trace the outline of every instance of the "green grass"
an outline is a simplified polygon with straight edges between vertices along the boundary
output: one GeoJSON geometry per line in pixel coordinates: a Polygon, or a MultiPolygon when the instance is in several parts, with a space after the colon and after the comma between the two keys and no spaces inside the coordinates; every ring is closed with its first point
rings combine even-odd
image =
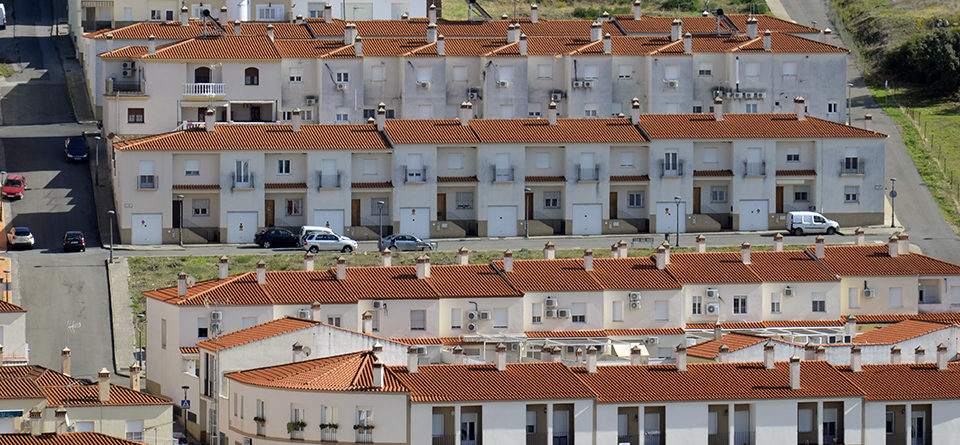
{"type": "MultiPolygon", "coordinates": [[[[579,8],[596,10],[600,13],[607,11],[612,14],[617,13],[631,14],[633,0],[607,0],[603,1],[579,0],[567,0],[521,1],[517,0],[516,5],[517,16],[528,17],[531,3],[537,2],[539,9],[539,17],[546,19],[568,19],[575,18],[574,11],[579,8]]],[[[677,14],[676,4],[681,3],[686,7],[679,11],[682,16],[698,15],[705,9],[723,8],[726,13],[747,13],[752,11],[756,13],[764,13],[768,11],[764,1],[738,0],[712,0],[708,2],[695,0],[645,0],[643,9],[644,14],[673,16],[677,14]]],[[[494,18],[500,18],[503,13],[513,17],[515,4],[513,0],[478,0],[479,4],[494,18]]],[[[449,19],[465,19],[467,15],[467,2],[450,0],[443,3],[443,17],[449,19]]],[[[595,19],[599,17],[594,16],[586,18],[595,19]]]]}

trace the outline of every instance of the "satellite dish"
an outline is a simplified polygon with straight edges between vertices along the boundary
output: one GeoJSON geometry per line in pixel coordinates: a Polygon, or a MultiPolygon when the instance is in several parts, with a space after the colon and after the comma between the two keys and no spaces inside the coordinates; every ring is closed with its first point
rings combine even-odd
{"type": "Polygon", "coordinates": [[[203,9],[201,15],[204,17],[210,17],[210,10],[208,9],[203,9]]]}
{"type": "Polygon", "coordinates": [[[189,287],[191,287],[195,285],[196,283],[196,278],[192,276],[188,276],[186,279],[187,285],[189,287]]]}
{"type": "Polygon", "coordinates": [[[311,348],[307,347],[309,346],[304,346],[302,349],[302,351],[305,357],[309,357],[312,352],[311,348]]]}

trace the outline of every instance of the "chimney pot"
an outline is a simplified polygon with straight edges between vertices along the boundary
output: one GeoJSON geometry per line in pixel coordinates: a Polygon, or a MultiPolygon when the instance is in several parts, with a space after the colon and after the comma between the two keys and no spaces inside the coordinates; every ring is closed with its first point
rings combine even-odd
{"type": "Polygon", "coordinates": [[[624,240],[620,240],[618,243],[618,247],[619,253],[620,258],[625,258],[629,257],[628,246],[628,245],[624,240]]]}
{"type": "Polygon", "coordinates": [[[375,354],[381,354],[383,351],[383,345],[376,341],[372,347],[372,352],[375,354]]]}
{"type": "Polygon", "coordinates": [[[805,115],[806,111],[805,104],[805,100],[802,96],[797,96],[794,100],[795,107],[795,111],[798,121],[801,121],[805,120],[805,115]]]}
{"type": "Polygon", "coordinates": [[[458,264],[461,265],[465,265],[469,264],[469,251],[470,250],[465,247],[461,247],[458,251],[458,264]]]}
{"type": "Polygon", "coordinates": [[[799,357],[795,355],[790,360],[790,383],[791,389],[797,390],[801,388],[801,362],[799,357]]]}
{"type": "Polygon", "coordinates": [[[542,347],[541,352],[541,362],[551,362],[552,360],[552,347],[546,345],[542,347]]]}
{"type": "Polygon", "coordinates": [[[433,43],[437,41],[437,37],[438,33],[436,24],[428,24],[427,29],[426,39],[426,43],[433,43]]]}
{"type": "Polygon", "coordinates": [[[549,125],[553,126],[557,125],[557,104],[554,102],[550,102],[547,113],[549,125]]]}
{"type": "Polygon", "coordinates": [[[826,350],[824,346],[820,345],[818,345],[815,351],[815,359],[819,361],[825,361],[826,359],[826,350]]]}
{"type": "Polygon", "coordinates": [[[376,388],[380,388],[384,386],[384,368],[383,364],[377,358],[373,365],[373,377],[372,386],[376,388]]]}
{"type": "Polygon", "coordinates": [[[180,16],[181,26],[188,26],[190,25],[189,18],[189,9],[184,5],[181,9],[180,16]]]}
{"type": "Polygon", "coordinates": [[[687,54],[691,54],[693,53],[692,42],[692,35],[690,32],[686,32],[683,36],[684,44],[683,43],[684,49],[684,53],[687,54]]]}
{"type": "Polygon", "coordinates": [[[499,343],[496,348],[496,367],[498,371],[506,371],[506,367],[507,359],[506,357],[507,353],[507,348],[503,343],[499,343]]]}
{"type": "Polygon", "coordinates": [[[138,363],[134,363],[129,367],[130,381],[130,389],[139,393],[141,389],[140,379],[140,375],[141,369],[138,363]]]}
{"type": "Polygon", "coordinates": [[[611,258],[618,258],[619,256],[619,243],[615,243],[611,245],[611,258]]]}
{"type": "Polygon", "coordinates": [[[347,23],[344,27],[344,45],[349,45],[354,44],[357,36],[357,29],[355,23],[347,23]]]}
{"type": "Polygon", "coordinates": [[[65,434],[67,431],[67,417],[66,419],[67,411],[65,407],[61,406],[56,409],[55,414],[55,433],[58,435],[65,434]]]}
{"type": "Polygon", "coordinates": [[[468,102],[463,102],[460,106],[458,116],[461,126],[469,126],[469,120],[473,117],[472,108],[472,103],[468,102]]]}
{"type": "Polygon", "coordinates": [[[815,240],[815,254],[816,258],[821,259],[825,258],[825,241],[823,236],[818,236],[815,240]]]}
{"type": "Polygon", "coordinates": [[[218,261],[218,277],[221,281],[229,277],[229,259],[225,256],[221,256],[218,261]]]}
{"type": "Polygon", "coordinates": [[[714,100],[714,117],[716,121],[723,121],[723,99],[717,96],[714,100]]]}
{"type": "Polygon", "coordinates": [[[642,1],[640,0],[635,0],[633,4],[633,16],[634,20],[640,20],[642,17],[642,1]]]}
{"type": "Polygon", "coordinates": [[[937,369],[941,371],[948,371],[948,349],[946,345],[940,342],[937,347],[937,355],[936,359],[937,363],[937,369]]]}
{"type": "Polygon", "coordinates": [[[539,15],[538,7],[539,6],[535,3],[531,5],[530,14],[530,22],[533,23],[537,23],[539,15]]]}
{"type": "Polygon", "coordinates": [[[717,320],[714,324],[713,333],[713,339],[718,341],[721,340],[723,335],[722,330],[722,324],[718,321],[717,320]]]}
{"type": "Polygon", "coordinates": [[[718,362],[724,363],[729,362],[729,348],[726,344],[722,344],[719,348],[718,355],[718,362]]]}
{"type": "Polygon", "coordinates": [[[677,346],[675,350],[677,355],[676,360],[676,367],[677,371],[683,372],[687,371],[687,360],[686,349],[685,345],[681,343],[677,346]]]}
{"type": "Polygon", "coordinates": [[[593,374],[597,373],[597,358],[598,352],[595,346],[589,346],[586,351],[586,369],[589,374],[593,374]]]}
{"type": "Polygon", "coordinates": [[[641,114],[640,106],[640,102],[638,98],[634,97],[631,103],[631,121],[633,125],[639,125],[641,114]]]}
{"type": "Polygon", "coordinates": [[[513,272],[513,254],[511,250],[506,250],[503,255],[503,268],[504,272],[509,272],[507,273],[513,272]]]}
{"type": "Polygon", "coordinates": [[[364,312],[361,317],[362,321],[361,326],[362,333],[368,333],[372,332],[372,314],[369,312],[364,312]]]}
{"type": "Polygon", "coordinates": [[[748,35],[750,39],[754,39],[758,38],[758,20],[754,17],[749,17],[746,22],[746,30],[748,35]]]}
{"type": "Polygon", "coordinates": [[[330,3],[326,3],[324,7],[323,16],[324,22],[327,23],[332,23],[332,6],[330,3]]]}
{"type": "Polygon", "coordinates": [[[888,241],[888,255],[892,258],[898,257],[899,252],[899,238],[895,235],[891,235],[888,241]]]}
{"type": "Polygon", "coordinates": [[[891,346],[890,357],[890,363],[893,364],[897,364],[901,363],[902,358],[901,357],[901,349],[897,346],[893,346],[892,348],[891,346]]]}
{"type": "Polygon", "coordinates": [[[316,321],[322,321],[322,306],[319,301],[315,301],[310,305],[311,316],[311,320],[316,321]]]}
{"type": "Polygon", "coordinates": [[[865,232],[863,228],[859,227],[857,227],[854,232],[854,244],[857,245],[863,245],[865,242],[865,232]]]}
{"type": "Polygon", "coordinates": [[[337,258],[336,271],[337,280],[346,280],[346,259],[342,256],[337,258]]]}
{"type": "Polygon", "coordinates": [[[156,53],[156,38],[155,36],[151,34],[148,38],[148,54],[151,55],[155,55],[156,53]]]}
{"type": "Polygon", "coordinates": [[[42,411],[37,408],[32,408],[29,415],[30,427],[30,432],[32,436],[39,436],[43,434],[43,424],[42,411]]]}
{"type": "Polygon", "coordinates": [[[832,32],[829,28],[825,28],[820,35],[821,43],[829,44],[832,37],[832,32]]]}
{"type": "Polygon", "coordinates": [[[925,351],[923,347],[921,346],[917,346],[917,347],[914,352],[915,352],[915,363],[923,363],[925,360],[925,351]]]}
{"type": "Polygon", "coordinates": [[[744,242],[741,246],[741,259],[743,263],[748,265],[751,264],[751,254],[750,243],[744,242]]]}
{"type": "Polygon", "coordinates": [[[177,289],[178,297],[183,297],[187,295],[187,284],[186,275],[183,271],[178,274],[177,285],[177,289]]]}
{"type": "Polygon", "coordinates": [[[302,119],[301,114],[302,112],[298,107],[291,112],[292,120],[292,132],[301,132],[302,119]]]}
{"type": "Polygon", "coordinates": [[[602,36],[602,26],[600,22],[593,22],[591,26],[591,42],[596,42],[601,40],[602,36]]]}
{"type": "Polygon", "coordinates": [[[259,260],[256,266],[257,282],[260,285],[266,285],[266,264],[263,260],[259,260]]]}
{"type": "Polygon", "coordinates": [[[235,35],[242,35],[242,29],[241,22],[240,20],[236,20],[235,22],[234,20],[233,33],[235,35]]]}
{"type": "Polygon", "coordinates": [[[438,55],[445,55],[445,39],[443,35],[442,34],[437,36],[436,46],[436,50],[438,55]]]}
{"type": "Polygon", "coordinates": [[[852,372],[862,372],[862,351],[860,346],[852,346],[850,353],[850,366],[852,372]]]}
{"type": "Polygon", "coordinates": [[[274,40],[274,32],[275,26],[274,28],[273,24],[268,24],[266,27],[266,32],[267,36],[271,41],[274,40]]]}
{"type": "Polygon", "coordinates": [[[418,373],[419,351],[418,347],[414,346],[409,346],[407,353],[407,371],[409,374],[418,373]]]}
{"type": "Polygon", "coordinates": [[[381,253],[381,266],[384,267],[391,267],[392,265],[392,252],[388,249],[384,249],[381,253]]]}
{"type": "Polygon", "coordinates": [[[681,39],[682,33],[682,19],[677,18],[672,21],[671,34],[671,41],[675,42],[681,39]]]}
{"type": "Polygon", "coordinates": [[[436,5],[431,3],[431,4],[428,9],[428,20],[429,24],[435,25],[437,20],[437,9],[436,5]]]}
{"type": "Polygon", "coordinates": [[[71,376],[71,350],[66,347],[61,350],[61,373],[67,376],[71,376]]]}
{"type": "Polygon", "coordinates": [[[656,265],[659,270],[665,269],[666,261],[665,263],[666,248],[662,245],[657,248],[656,257],[656,265]]]}
{"type": "Polygon", "coordinates": [[[643,352],[639,345],[634,345],[630,351],[630,355],[631,365],[637,365],[644,364],[644,358],[642,352],[643,352]]]}
{"type": "Polygon", "coordinates": [[[99,371],[98,376],[99,400],[101,402],[108,402],[110,399],[110,385],[109,381],[110,375],[109,371],[105,368],[103,368],[99,371]]]}
{"type": "Polygon", "coordinates": [[[774,250],[777,251],[782,251],[783,249],[783,235],[780,233],[776,233],[778,234],[775,234],[773,239],[774,243],[774,250]]]}
{"type": "Polygon", "coordinates": [[[771,31],[768,29],[764,31],[763,42],[764,50],[768,52],[772,50],[772,35],[771,31]]]}
{"type": "Polygon", "coordinates": [[[463,364],[464,360],[463,351],[462,347],[458,345],[456,345],[452,350],[454,364],[463,364]]]}
{"type": "Polygon", "coordinates": [[[612,52],[612,39],[611,34],[607,33],[604,35],[603,42],[603,53],[606,54],[611,54],[612,52]]]}
{"type": "Polygon", "coordinates": [[[377,130],[381,132],[385,130],[386,114],[386,105],[382,102],[378,105],[377,112],[375,121],[377,130]]]}
{"type": "Polygon", "coordinates": [[[584,270],[589,272],[593,270],[593,252],[590,248],[584,251],[583,261],[584,263],[584,270]]]}
{"type": "Polygon", "coordinates": [[[701,234],[696,237],[695,241],[696,245],[696,252],[701,253],[702,253],[706,252],[706,237],[702,234],[701,234]]]}
{"type": "Polygon", "coordinates": [[[864,129],[869,131],[873,131],[873,127],[872,122],[873,118],[872,114],[867,113],[869,114],[865,114],[864,119],[864,129]]]}
{"type": "Polygon", "coordinates": [[[544,259],[555,259],[555,246],[552,242],[548,242],[544,244],[543,253],[544,259]]]}
{"type": "Polygon", "coordinates": [[[417,258],[416,263],[416,270],[417,278],[420,279],[431,278],[430,269],[430,259],[428,255],[424,255],[417,258]]]}
{"type": "Polygon", "coordinates": [[[215,111],[209,108],[208,107],[204,115],[205,125],[205,129],[207,132],[211,132],[215,131],[216,121],[215,111]]]}
{"type": "Polygon", "coordinates": [[[304,254],[303,263],[304,271],[313,271],[315,268],[315,260],[314,255],[308,252],[304,254]]]}
{"type": "Polygon", "coordinates": [[[905,233],[900,233],[898,237],[898,255],[907,255],[910,253],[909,246],[909,235],[905,233]]]}
{"type": "Polygon", "coordinates": [[[850,337],[852,340],[856,334],[856,330],[857,324],[855,316],[851,314],[846,317],[844,325],[845,331],[845,335],[850,337]]]}
{"type": "Polygon", "coordinates": [[[772,340],[768,340],[764,345],[763,349],[764,361],[764,365],[765,369],[775,369],[775,348],[774,344],[772,340]]]}
{"type": "Polygon", "coordinates": [[[357,36],[354,41],[354,47],[355,57],[362,57],[363,53],[363,47],[362,38],[361,36],[357,36]]]}
{"type": "Polygon", "coordinates": [[[663,244],[662,242],[662,247],[664,247],[664,261],[665,265],[670,265],[671,263],[670,254],[670,250],[671,246],[668,242],[664,242],[663,244]]]}

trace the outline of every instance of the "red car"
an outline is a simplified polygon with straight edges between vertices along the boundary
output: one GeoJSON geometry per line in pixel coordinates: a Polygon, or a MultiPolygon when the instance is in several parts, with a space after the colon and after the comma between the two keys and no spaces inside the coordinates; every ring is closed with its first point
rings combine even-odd
{"type": "Polygon", "coordinates": [[[14,175],[12,174],[7,176],[2,186],[2,196],[6,198],[17,199],[21,199],[26,186],[26,178],[22,175],[14,175]]]}

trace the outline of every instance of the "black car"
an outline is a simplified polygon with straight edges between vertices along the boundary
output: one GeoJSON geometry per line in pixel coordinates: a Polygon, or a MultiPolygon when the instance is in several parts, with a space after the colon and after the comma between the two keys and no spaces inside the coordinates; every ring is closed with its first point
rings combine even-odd
{"type": "Polygon", "coordinates": [[[277,247],[300,247],[300,241],[297,235],[290,231],[285,229],[264,229],[255,234],[255,238],[254,241],[258,246],[266,248],[277,247]]]}
{"type": "Polygon", "coordinates": [[[79,231],[67,231],[64,236],[63,241],[63,247],[64,251],[85,251],[85,239],[83,233],[79,231]]]}
{"type": "Polygon", "coordinates": [[[65,153],[67,161],[82,161],[87,159],[88,155],[88,149],[83,137],[73,137],[67,139],[65,143],[65,153]]]}

